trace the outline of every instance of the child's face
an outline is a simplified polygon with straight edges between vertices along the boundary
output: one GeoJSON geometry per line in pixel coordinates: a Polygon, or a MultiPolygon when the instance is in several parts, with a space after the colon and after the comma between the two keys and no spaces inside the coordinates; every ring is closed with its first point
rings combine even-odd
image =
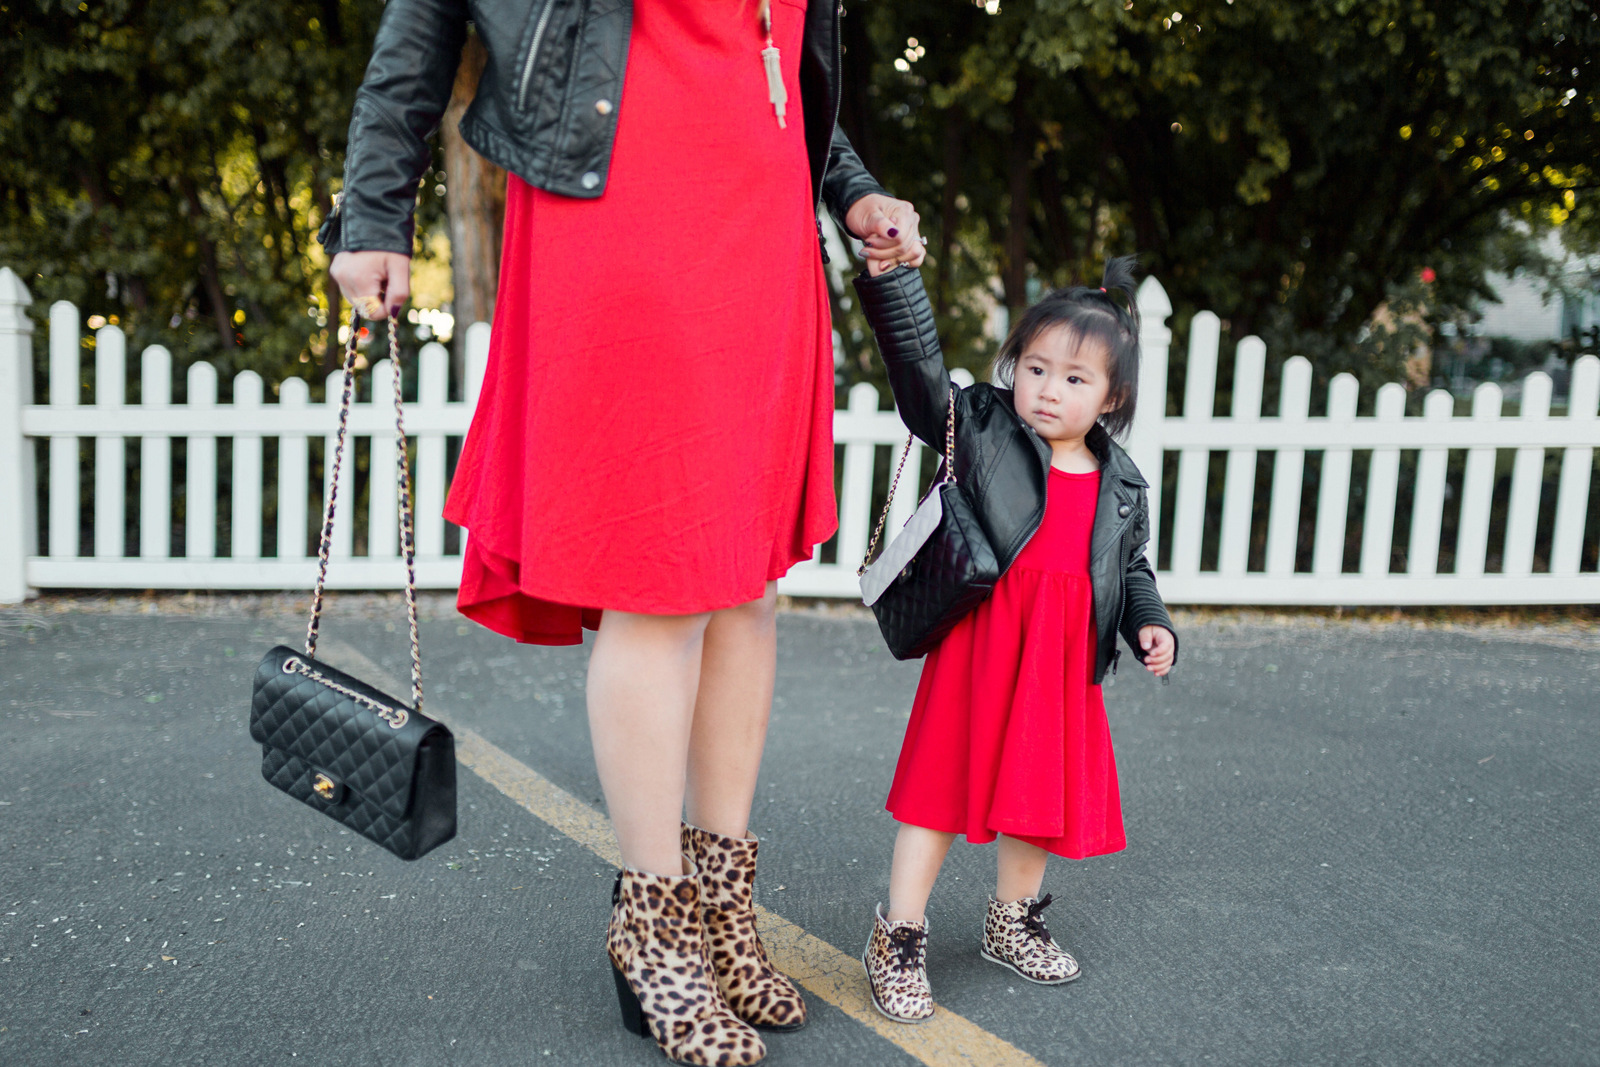
{"type": "Polygon", "coordinates": [[[1014,403],[1017,414],[1047,442],[1082,440],[1099,416],[1114,407],[1109,398],[1108,353],[1103,345],[1091,340],[1078,343],[1069,330],[1058,327],[1039,332],[1019,357],[1014,374],[1014,403]]]}

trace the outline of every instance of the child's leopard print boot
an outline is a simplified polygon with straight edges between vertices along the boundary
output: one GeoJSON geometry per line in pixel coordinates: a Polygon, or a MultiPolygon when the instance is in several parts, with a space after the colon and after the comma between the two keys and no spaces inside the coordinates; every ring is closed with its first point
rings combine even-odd
{"type": "Polygon", "coordinates": [[[761,1062],[767,1052],[759,1035],[731,1012],[718,989],[706,955],[697,875],[659,876],[624,867],[616,878],[607,942],[625,1027],[638,1035],[653,1038],[671,1062],[699,1067],[743,1067],[761,1062]]]}
{"type": "Polygon", "coordinates": [[[921,1023],[934,1014],[934,1005],[926,969],[927,924],[907,920],[891,922],[884,918],[881,903],[876,910],[874,928],[862,957],[868,979],[873,1005],[882,1014],[896,1022],[921,1023]]]}
{"type": "Polygon", "coordinates": [[[682,830],[683,849],[699,869],[701,909],[710,959],[718,986],[735,1014],[757,1028],[783,1032],[798,1030],[807,1022],[807,1005],[795,984],[774,967],[757,932],[753,902],[753,885],[756,873],[758,842],[754,836],[735,840],[684,823],[682,830]]]}
{"type": "Polygon", "coordinates": [[[1042,899],[1024,898],[1005,904],[990,896],[985,923],[981,954],[984,958],[1008,968],[1032,982],[1043,984],[1060,984],[1074,980],[1081,975],[1081,968],[1073,956],[1060,947],[1050,934],[1040,915],[1053,899],[1047,893],[1042,899]]]}

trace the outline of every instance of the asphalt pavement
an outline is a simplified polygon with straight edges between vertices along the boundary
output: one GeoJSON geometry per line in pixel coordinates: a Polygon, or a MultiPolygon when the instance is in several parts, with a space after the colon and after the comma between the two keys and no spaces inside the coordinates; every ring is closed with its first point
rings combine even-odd
{"type": "MultiPolygon", "coordinates": [[[[1050,863],[1051,929],[1082,961],[1085,977],[1066,987],[1033,987],[977,955],[984,901],[993,879],[994,846],[956,845],[930,906],[930,975],[938,1003],[1047,1064],[1600,1064],[1600,638],[1574,630],[1416,626],[1212,615],[1185,621],[1180,665],[1169,687],[1127,668],[1107,691],[1129,847],[1117,856],[1050,863]]],[[[602,943],[612,869],[469,771],[460,773],[460,836],[416,863],[403,863],[265,786],[246,726],[251,672],[268,645],[298,641],[303,623],[273,600],[235,610],[127,612],[42,605],[0,613],[0,1062],[10,1067],[65,1064],[648,1065],[665,1061],[619,1026],[602,943]]],[[[763,841],[760,901],[843,952],[858,953],[886,884],[894,824],[881,809],[919,669],[890,659],[869,618],[794,611],[781,616],[778,694],[753,826],[763,841]]],[[[603,807],[588,748],[583,693],[585,650],[519,647],[435,608],[423,629],[432,704],[584,802],[603,807]]],[[[841,1011],[812,997],[813,1025],[769,1040],[773,1066],[918,1063],[841,1011]]],[[[394,677],[407,676],[403,622],[348,597],[329,610],[324,651],[369,657],[394,677]]]]}

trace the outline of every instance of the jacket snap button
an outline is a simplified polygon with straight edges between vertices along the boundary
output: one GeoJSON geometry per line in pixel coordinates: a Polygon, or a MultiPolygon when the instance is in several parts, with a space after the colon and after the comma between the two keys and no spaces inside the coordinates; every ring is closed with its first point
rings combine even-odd
{"type": "Polygon", "coordinates": [[[1117,512],[1119,517],[1126,517],[1131,513],[1131,509],[1129,505],[1124,504],[1119,507],[1117,512]]]}
{"type": "Polygon", "coordinates": [[[606,99],[600,99],[595,104],[595,110],[602,116],[611,114],[613,108],[612,103],[606,99]]]}
{"type": "Polygon", "coordinates": [[[600,183],[600,176],[593,170],[582,175],[580,179],[580,183],[584,189],[595,189],[600,183]]]}

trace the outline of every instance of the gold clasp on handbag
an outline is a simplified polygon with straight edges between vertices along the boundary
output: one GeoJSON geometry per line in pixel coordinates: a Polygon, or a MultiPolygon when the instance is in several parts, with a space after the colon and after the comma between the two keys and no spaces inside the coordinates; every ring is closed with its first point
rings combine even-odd
{"type": "Polygon", "coordinates": [[[324,800],[332,800],[336,791],[336,783],[325,774],[317,773],[314,778],[313,785],[313,791],[324,800]]]}

